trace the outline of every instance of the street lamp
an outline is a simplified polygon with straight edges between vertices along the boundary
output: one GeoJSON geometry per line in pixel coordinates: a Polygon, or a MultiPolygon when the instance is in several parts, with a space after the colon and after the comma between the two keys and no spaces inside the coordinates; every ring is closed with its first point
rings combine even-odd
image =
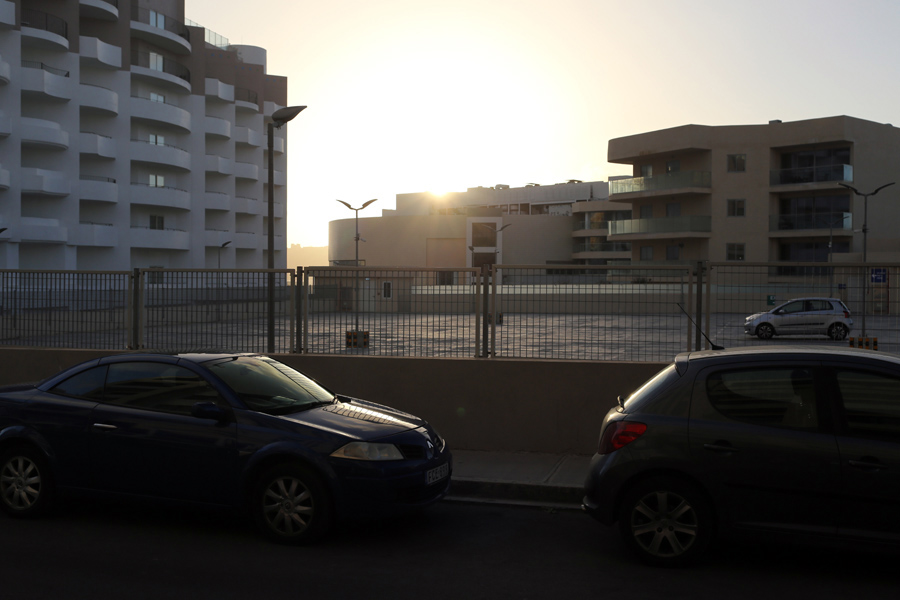
{"type": "Polygon", "coordinates": [[[335,200],[355,212],[355,234],[354,238],[355,242],[355,266],[357,269],[355,275],[354,300],[355,323],[355,327],[354,331],[359,331],[358,308],[358,296],[359,292],[358,287],[359,270],[358,272],[359,262],[359,243],[360,239],[359,228],[359,217],[358,213],[369,205],[378,200],[376,199],[371,199],[358,208],[354,208],[347,202],[340,200],[335,200]]]}
{"type": "MultiPolygon", "coordinates": [[[[863,263],[867,262],[867,205],[868,197],[876,195],[881,190],[895,184],[895,182],[890,182],[879,187],[872,192],[865,194],[860,192],[854,187],[844,183],[837,184],[848,189],[864,199],[864,218],[862,227],[863,239],[863,263]]],[[[862,312],[862,337],[866,338],[866,315],[867,287],[869,275],[868,269],[864,264],[862,312]]]]}
{"type": "Polygon", "coordinates": [[[267,247],[268,253],[267,268],[269,269],[268,278],[267,352],[274,353],[274,274],[275,263],[274,258],[275,251],[274,246],[274,128],[280,128],[297,116],[307,106],[291,106],[276,110],[272,115],[267,129],[268,137],[268,243],[267,247]]]}
{"type": "Polygon", "coordinates": [[[217,267],[220,271],[221,267],[221,252],[225,247],[231,243],[231,241],[226,241],[220,245],[220,247],[218,250],[218,256],[217,267]]]}

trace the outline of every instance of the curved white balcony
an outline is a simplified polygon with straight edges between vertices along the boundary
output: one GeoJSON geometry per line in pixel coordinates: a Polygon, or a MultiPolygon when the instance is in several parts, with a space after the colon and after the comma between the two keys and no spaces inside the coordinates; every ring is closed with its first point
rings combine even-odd
{"type": "Polygon", "coordinates": [[[233,138],[235,143],[247,145],[254,147],[262,147],[264,143],[264,136],[262,132],[248,127],[235,127],[233,131],[233,138]]]}
{"type": "MultiPolygon", "coordinates": [[[[94,65],[112,69],[120,69],[122,66],[122,49],[117,46],[112,45],[93,37],[81,36],[79,42],[80,51],[79,53],[80,57],[83,62],[88,62],[94,65]]],[[[102,0],[97,0],[101,2],[105,4],[102,0]]]]}
{"type": "Polygon", "coordinates": [[[11,185],[10,173],[7,169],[3,169],[1,164],[0,166],[0,190],[8,190],[11,185]]]}
{"type": "Polygon", "coordinates": [[[235,108],[242,111],[254,113],[259,113],[260,111],[258,104],[256,102],[252,102],[248,100],[244,100],[236,98],[234,104],[235,108]]]}
{"type": "Polygon", "coordinates": [[[232,134],[232,126],[230,121],[216,117],[206,116],[205,119],[205,128],[206,136],[211,137],[217,137],[226,139],[230,139],[232,134]]]}
{"type": "MultiPolygon", "coordinates": [[[[273,172],[273,181],[275,186],[282,186],[286,185],[286,176],[285,172],[275,169],[273,172]]],[[[266,177],[268,177],[268,173],[266,171],[266,177]]]]}
{"type": "Polygon", "coordinates": [[[71,189],[69,178],[66,173],[44,169],[32,168],[22,168],[20,171],[21,176],[22,194],[37,194],[53,196],[66,196],[70,194],[71,189]]]}
{"type": "Polygon", "coordinates": [[[99,223],[81,223],[71,229],[68,243],[72,245],[81,246],[114,247],[118,246],[118,229],[111,224],[99,223]]]}
{"type": "Polygon", "coordinates": [[[275,135],[273,137],[273,149],[276,154],[283,154],[285,151],[285,138],[275,135]]]}
{"type": "Polygon", "coordinates": [[[179,76],[146,67],[132,65],[131,70],[132,76],[170,85],[181,89],[188,92],[192,89],[189,81],[179,76]]]}
{"type": "Polygon", "coordinates": [[[235,99],[235,90],[234,85],[224,83],[217,79],[213,78],[205,78],[205,95],[207,99],[211,99],[218,100],[222,102],[232,103],[235,99]]]}
{"type": "Polygon", "coordinates": [[[263,203],[258,200],[258,199],[240,196],[235,196],[233,203],[233,210],[237,213],[257,215],[261,213],[263,203]]]}
{"type": "Polygon", "coordinates": [[[23,17],[21,32],[22,46],[54,51],[69,51],[69,41],[65,36],[28,24],[23,17]]]}
{"type": "Polygon", "coordinates": [[[56,69],[52,72],[38,63],[34,64],[30,62],[25,64],[21,72],[23,93],[37,94],[52,100],[63,101],[73,100],[74,95],[74,82],[65,71],[56,69]]]}
{"type": "Polygon", "coordinates": [[[7,0],[0,0],[0,30],[12,29],[16,25],[16,8],[15,4],[7,0]]]}
{"type": "Polygon", "coordinates": [[[264,236],[259,236],[252,232],[235,232],[233,236],[233,243],[235,247],[246,249],[254,249],[258,248],[264,236]]]}
{"type": "Polygon", "coordinates": [[[81,132],[79,138],[79,150],[81,154],[98,156],[103,158],[112,159],[116,158],[116,141],[110,137],[90,132],[81,132]]]}
{"type": "Polygon", "coordinates": [[[69,136],[67,132],[62,130],[60,124],[52,121],[41,119],[22,117],[20,120],[22,135],[22,142],[23,146],[29,146],[44,147],[56,149],[67,149],[69,146],[69,136]]]}
{"type": "Polygon", "coordinates": [[[138,21],[132,19],[131,24],[131,29],[132,37],[141,39],[176,54],[185,55],[190,54],[191,50],[191,44],[186,38],[179,34],[159,27],[138,21]]]}
{"type": "Polygon", "coordinates": [[[191,156],[187,151],[173,146],[157,144],[142,140],[132,140],[130,144],[131,160],[136,161],[164,165],[187,171],[191,170],[191,156]]]}
{"type": "Polygon", "coordinates": [[[30,217],[21,217],[16,231],[21,241],[26,242],[61,243],[67,242],[68,238],[68,232],[67,228],[61,225],[59,219],[30,217]]]}
{"type": "Polygon", "coordinates": [[[119,112],[118,99],[118,94],[112,90],[98,86],[89,84],[81,83],[79,87],[79,101],[82,108],[90,109],[113,116],[117,116],[119,112]]]}
{"type": "Polygon", "coordinates": [[[259,181],[259,166],[254,163],[235,161],[234,166],[234,176],[237,178],[246,179],[255,181],[259,181]]]}
{"type": "Polygon", "coordinates": [[[80,16],[105,21],[110,21],[114,22],[118,20],[119,15],[118,8],[107,0],[79,0],[80,16]]]}
{"type": "Polygon", "coordinates": [[[190,250],[190,236],[188,232],[174,229],[167,229],[159,230],[132,226],[129,231],[129,243],[132,248],[141,248],[175,250],[190,250]]]}
{"type": "Polygon", "coordinates": [[[207,173],[214,173],[222,175],[230,175],[234,174],[235,164],[233,160],[215,155],[206,155],[205,160],[205,169],[207,173]]]}
{"type": "Polygon", "coordinates": [[[145,205],[177,208],[185,210],[189,210],[191,206],[191,197],[189,191],[171,187],[153,187],[143,184],[132,183],[130,187],[131,202],[145,205]]]}
{"type": "Polygon", "coordinates": [[[206,191],[205,194],[206,208],[213,210],[221,210],[225,211],[230,210],[231,197],[229,194],[221,192],[206,191]]]}
{"type": "Polygon", "coordinates": [[[98,177],[84,178],[85,176],[79,181],[79,198],[82,200],[90,200],[111,203],[116,203],[118,200],[118,193],[119,187],[115,180],[110,178],[106,179],[98,177]]]}
{"type": "Polygon", "coordinates": [[[191,115],[188,111],[174,105],[136,97],[132,97],[131,112],[134,117],[166,124],[178,127],[188,132],[191,132],[191,115]]]}
{"type": "Polygon", "coordinates": [[[2,58],[2,55],[0,55],[0,84],[6,85],[10,82],[11,72],[11,67],[9,63],[2,58]]]}
{"type": "Polygon", "coordinates": [[[4,138],[10,136],[12,131],[11,119],[3,114],[2,110],[0,110],[0,138],[4,138]]]}

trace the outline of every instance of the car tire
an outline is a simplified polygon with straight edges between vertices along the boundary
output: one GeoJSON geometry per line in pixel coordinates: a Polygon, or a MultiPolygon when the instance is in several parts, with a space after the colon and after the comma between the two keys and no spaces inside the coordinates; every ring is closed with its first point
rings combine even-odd
{"type": "Polygon", "coordinates": [[[255,522],[263,535],[272,541],[285,544],[304,544],[318,540],[331,528],[332,512],[329,493],[321,478],[310,469],[302,465],[284,464],[266,470],[258,479],[251,498],[251,508],[255,522]]]}
{"type": "Polygon", "coordinates": [[[27,446],[21,446],[5,450],[0,457],[0,508],[11,517],[20,518],[35,518],[46,512],[51,503],[54,488],[52,475],[47,460],[38,450],[27,446]]]}
{"type": "Polygon", "coordinates": [[[762,323],[757,327],[756,334],[758,338],[762,340],[766,340],[770,339],[774,336],[775,332],[774,328],[771,324],[767,323],[762,323]]]}
{"type": "Polygon", "coordinates": [[[629,488],[623,496],[619,518],[620,532],[625,543],[643,562],[656,566],[682,566],[696,561],[705,551],[714,535],[714,523],[713,514],[706,496],[694,485],[676,478],[660,476],[644,480],[629,488]]]}
{"type": "Polygon", "coordinates": [[[833,323],[828,329],[827,334],[831,339],[839,341],[845,339],[849,332],[846,326],[840,323],[833,323]]]}

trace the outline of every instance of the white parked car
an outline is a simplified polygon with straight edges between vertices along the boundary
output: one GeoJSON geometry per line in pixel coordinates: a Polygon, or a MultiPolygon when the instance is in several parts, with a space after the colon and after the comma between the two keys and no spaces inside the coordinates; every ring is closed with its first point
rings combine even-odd
{"type": "Polygon", "coordinates": [[[776,335],[824,335],[836,340],[845,339],[852,328],[853,323],[850,312],[845,303],[837,298],[799,298],[788,301],[767,312],[758,313],[746,317],[744,327],[746,335],[755,335],[761,339],[769,339],[776,335]]]}

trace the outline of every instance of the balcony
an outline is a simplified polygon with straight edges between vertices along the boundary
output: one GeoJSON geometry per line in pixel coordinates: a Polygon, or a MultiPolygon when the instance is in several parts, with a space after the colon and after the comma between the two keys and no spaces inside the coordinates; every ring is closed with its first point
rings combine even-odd
{"type": "Polygon", "coordinates": [[[258,199],[244,196],[235,196],[233,203],[233,209],[235,213],[256,215],[261,214],[261,209],[262,205],[258,199]]]}
{"type": "Polygon", "coordinates": [[[69,51],[68,30],[68,24],[66,20],[60,17],[35,9],[21,8],[21,33],[23,46],[31,47],[54,51],[69,51]]]}
{"type": "Polygon", "coordinates": [[[117,228],[111,223],[103,223],[85,222],[83,221],[71,231],[70,235],[69,244],[80,246],[107,247],[118,247],[118,241],[117,228]]]}
{"type": "Polygon", "coordinates": [[[261,236],[257,236],[255,232],[249,231],[236,231],[233,237],[234,239],[234,244],[237,248],[248,249],[257,249],[263,237],[261,236]]]}
{"type": "Polygon", "coordinates": [[[205,241],[204,246],[211,247],[221,248],[224,243],[232,241],[233,234],[227,230],[223,230],[207,228],[204,233],[205,241]]]}
{"type": "Polygon", "coordinates": [[[79,0],[80,16],[93,19],[112,22],[116,22],[119,16],[118,5],[118,0],[79,0]]]}
{"type": "Polygon", "coordinates": [[[235,127],[233,133],[233,138],[236,144],[241,144],[253,147],[262,147],[264,143],[264,136],[262,132],[248,127],[235,127]]]}
{"type": "Polygon", "coordinates": [[[709,193],[712,186],[711,181],[711,171],[680,171],[674,173],[651,177],[638,177],[626,179],[614,180],[609,182],[609,190],[610,198],[614,195],[635,194],[640,196],[684,194],[709,193]]]}
{"type": "Polygon", "coordinates": [[[189,192],[182,189],[171,187],[149,186],[151,185],[140,183],[132,183],[130,187],[131,197],[131,202],[134,204],[175,208],[185,210],[190,210],[191,206],[191,196],[189,192]]]}
{"type": "Polygon", "coordinates": [[[9,170],[2,168],[2,164],[0,164],[0,190],[8,190],[11,185],[11,178],[9,170]]]}
{"type": "Polygon", "coordinates": [[[81,175],[79,183],[79,198],[82,200],[90,200],[109,203],[116,203],[118,200],[118,193],[119,187],[114,178],[89,175],[81,175]]]}
{"type": "Polygon", "coordinates": [[[235,161],[234,166],[234,174],[236,178],[245,179],[255,181],[259,181],[259,166],[254,163],[235,161]]]}
{"type": "Polygon", "coordinates": [[[217,79],[213,78],[206,78],[205,83],[205,95],[208,100],[215,100],[228,103],[234,102],[235,98],[235,89],[233,85],[224,83],[217,79]]]}
{"type": "Polygon", "coordinates": [[[68,239],[68,232],[66,227],[62,226],[58,219],[33,217],[22,217],[16,230],[16,232],[21,241],[26,242],[59,243],[66,243],[68,239]]]}
{"type": "Polygon", "coordinates": [[[118,99],[118,94],[114,91],[103,87],[85,83],[81,83],[79,87],[79,99],[82,109],[86,109],[99,112],[109,116],[117,116],[119,112],[118,99]]]}
{"type": "Polygon", "coordinates": [[[49,100],[62,101],[69,101],[73,99],[74,85],[73,81],[69,76],[69,71],[52,67],[39,62],[22,60],[22,92],[42,96],[49,100]]]}
{"type": "Polygon", "coordinates": [[[122,49],[114,45],[103,42],[97,38],[91,37],[81,36],[79,42],[80,52],[79,52],[82,62],[108,69],[120,69],[122,65],[122,49]]]}
{"type": "Polygon", "coordinates": [[[839,212],[837,213],[817,213],[798,215],[770,215],[770,232],[786,232],[793,235],[799,232],[812,233],[820,236],[826,231],[843,235],[851,234],[853,229],[852,222],[852,212],[839,212]]]}
{"type": "Polygon", "coordinates": [[[205,169],[207,173],[213,173],[226,176],[234,174],[235,164],[233,160],[223,157],[215,155],[206,155],[205,160],[205,169]]]}
{"type": "Polygon", "coordinates": [[[191,113],[173,104],[155,101],[145,98],[133,96],[131,111],[132,115],[136,118],[147,120],[180,128],[187,132],[191,132],[191,113]]]}
{"type": "Polygon", "coordinates": [[[8,0],[0,0],[0,30],[5,30],[12,29],[16,24],[16,5],[8,0]]]}
{"type": "Polygon", "coordinates": [[[681,237],[708,237],[711,232],[711,216],[681,216],[679,217],[669,217],[613,221],[609,223],[609,236],[630,236],[629,239],[644,239],[652,237],[676,236],[681,237]]]}
{"type": "Polygon", "coordinates": [[[0,85],[8,85],[10,81],[11,75],[11,67],[8,61],[3,60],[2,55],[0,55],[0,85]]]}
{"type": "Polygon", "coordinates": [[[606,253],[615,252],[622,252],[631,253],[631,242],[593,242],[579,241],[573,244],[573,253],[594,252],[602,252],[606,253]]]}
{"type": "Polygon", "coordinates": [[[71,190],[69,179],[66,173],[44,169],[32,168],[23,168],[20,170],[21,176],[22,194],[32,194],[48,196],[66,196],[70,194],[71,190]]]}
{"type": "Polygon", "coordinates": [[[206,137],[215,137],[225,139],[231,139],[231,122],[225,119],[209,116],[205,116],[206,137]]]}
{"type": "Polygon", "coordinates": [[[141,162],[168,166],[187,171],[191,170],[191,155],[186,150],[167,144],[160,144],[144,140],[131,140],[130,151],[131,149],[131,160],[141,162]]]}
{"type": "Polygon", "coordinates": [[[79,147],[80,154],[96,156],[107,159],[115,159],[117,154],[116,141],[111,137],[91,132],[80,132],[79,147]]]}
{"type": "Polygon", "coordinates": [[[170,17],[149,9],[135,6],[132,9],[131,33],[133,37],[138,38],[165,49],[175,54],[188,55],[191,51],[190,37],[188,28],[182,23],[170,17]]]}
{"type": "Polygon", "coordinates": [[[129,233],[129,243],[132,248],[143,248],[169,250],[190,250],[190,234],[186,231],[179,229],[172,228],[162,229],[150,229],[149,227],[131,226],[129,233]]]}
{"type": "Polygon", "coordinates": [[[818,167],[806,167],[774,170],[770,170],[770,185],[774,186],[791,185],[799,185],[836,182],[853,182],[853,169],[851,165],[830,165],[818,167]]]}
{"type": "Polygon", "coordinates": [[[191,92],[191,74],[189,69],[183,65],[171,59],[147,52],[139,51],[132,51],[131,62],[132,67],[131,71],[133,75],[158,82],[166,83],[187,92],[191,92]]]}
{"type": "Polygon", "coordinates": [[[67,132],[62,130],[60,124],[53,121],[23,117],[19,119],[21,127],[23,146],[40,147],[57,150],[66,150],[69,146],[69,136],[67,132]]]}
{"type": "Polygon", "coordinates": [[[234,88],[234,99],[236,109],[240,109],[251,112],[257,113],[260,111],[258,101],[258,96],[257,92],[243,88],[234,88]]]}
{"type": "Polygon", "coordinates": [[[230,203],[231,197],[229,194],[222,192],[210,191],[206,191],[205,194],[206,208],[210,210],[219,210],[226,211],[230,210],[230,203]]]}

